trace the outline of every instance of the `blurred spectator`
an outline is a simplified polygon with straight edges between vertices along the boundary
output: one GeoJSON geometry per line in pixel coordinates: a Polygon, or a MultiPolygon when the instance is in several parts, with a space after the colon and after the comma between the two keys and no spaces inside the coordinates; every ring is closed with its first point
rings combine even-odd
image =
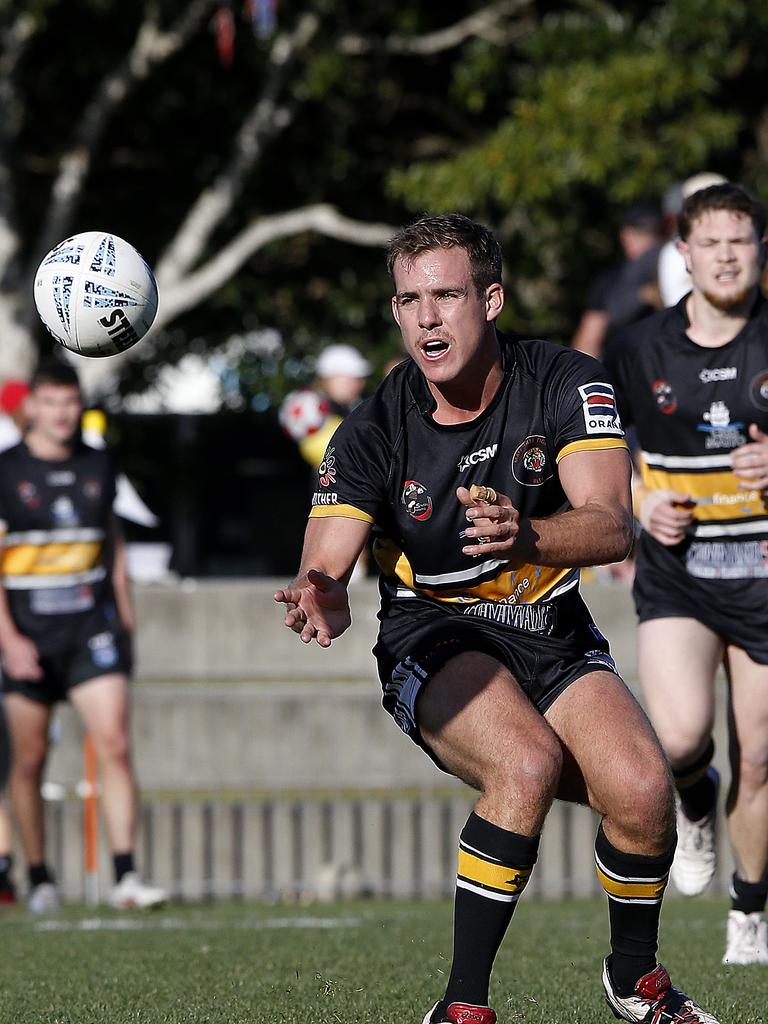
{"type": "Polygon", "coordinates": [[[0,905],[15,902],[15,889],[11,878],[12,864],[12,830],[10,818],[5,802],[4,793],[7,781],[10,759],[10,750],[9,739],[2,702],[2,698],[0,694],[0,800],[0,867],[0,905]]]}
{"type": "Polygon", "coordinates": [[[12,379],[5,382],[0,388],[0,451],[5,450],[12,447],[20,441],[26,425],[25,400],[30,391],[27,383],[21,380],[12,379]]]}
{"type": "Polygon", "coordinates": [[[650,313],[660,305],[657,286],[657,262],[663,239],[663,224],[660,210],[652,204],[638,203],[625,211],[621,221],[619,240],[625,258],[623,262],[598,276],[590,290],[586,307],[572,341],[572,347],[599,359],[620,329],[650,313]]]}
{"type": "Polygon", "coordinates": [[[688,178],[681,184],[670,189],[665,196],[665,215],[674,219],[673,236],[664,244],[659,255],[658,268],[658,283],[660,295],[663,306],[668,307],[676,305],[679,300],[691,290],[691,281],[683,257],[678,248],[679,238],[677,234],[677,217],[685,200],[696,192],[713,185],[726,183],[727,179],[719,174],[711,172],[703,172],[688,178]]]}
{"type": "Polygon", "coordinates": [[[316,364],[316,387],[301,389],[290,393],[281,405],[279,416],[282,427],[298,444],[303,458],[315,468],[321,464],[329,441],[342,419],[361,401],[371,366],[358,350],[348,344],[332,344],[321,351],[316,364]]]}

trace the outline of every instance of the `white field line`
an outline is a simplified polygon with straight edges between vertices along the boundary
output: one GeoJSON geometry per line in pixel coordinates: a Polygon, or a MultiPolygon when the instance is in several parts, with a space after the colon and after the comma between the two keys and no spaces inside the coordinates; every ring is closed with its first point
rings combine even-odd
{"type": "Polygon", "coordinates": [[[351,929],[359,927],[363,922],[361,918],[318,918],[310,917],[254,918],[232,922],[214,918],[186,919],[182,918],[148,917],[102,918],[91,917],[78,920],[45,919],[32,923],[32,930],[40,932],[113,931],[156,931],[201,929],[206,930],[220,930],[305,929],[351,929]]]}

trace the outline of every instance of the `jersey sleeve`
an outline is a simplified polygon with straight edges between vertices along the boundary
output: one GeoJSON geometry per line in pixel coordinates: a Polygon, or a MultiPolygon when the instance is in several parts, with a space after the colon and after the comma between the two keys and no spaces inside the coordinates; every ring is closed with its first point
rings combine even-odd
{"type": "Polygon", "coordinates": [[[331,438],[317,472],[317,480],[309,518],[338,517],[357,519],[370,523],[375,523],[385,496],[391,458],[391,447],[380,428],[369,419],[353,412],[340,425],[331,438]]]}
{"type": "Polygon", "coordinates": [[[592,450],[627,449],[613,385],[604,367],[597,361],[580,353],[564,351],[553,368],[544,398],[550,433],[555,448],[557,461],[574,452],[592,450]]]}

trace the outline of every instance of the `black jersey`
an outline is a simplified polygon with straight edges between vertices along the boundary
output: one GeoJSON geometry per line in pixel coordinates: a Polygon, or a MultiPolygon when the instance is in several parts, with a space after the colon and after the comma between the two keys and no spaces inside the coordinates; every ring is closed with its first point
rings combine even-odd
{"type": "Polygon", "coordinates": [[[544,341],[501,337],[504,372],[498,391],[486,409],[472,422],[442,426],[431,417],[435,402],[418,367],[410,360],[395,367],[373,396],[349,415],[334,435],[319,470],[319,485],[313,499],[312,517],[347,516],[375,524],[374,555],[384,575],[385,602],[414,596],[445,604],[477,605],[477,612],[510,626],[514,607],[549,604],[579,585],[579,569],[528,565],[512,570],[503,558],[480,559],[462,553],[465,509],[455,496],[456,486],[487,485],[509,496],[523,518],[546,517],[570,507],[558,477],[557,462],[573,451],[626,447],[612,389],[599,362],[544,341]]]}
{"type": "Polygon", "coordinates": [[[726,345],[716,348],[701,347],[687,336],[689,324],[685,300],[627,329],[610,361],[620,409],[626,425],[634,423],[641,452],[643,482],[649,489],[671,489],[689,494],[695,503],[694,518],[683,543],[667,549],[644,532],[640,552],[658,566],[675,559],[690,575],[702,579],[739,579],[768,577],[768,507],[764,491],[742,488],[730,467],[730,452],[749,441],[748,429],[751,422],[768,432],[768,304],[760,298],[744,329],[726,345]]]}
{"type": "Polygon", "coordinates": [[[23,442],[0,454],[0,519],[2,527],[2,574],[12,616],[20,632],[42,642],[42,648],[58,647],[79,619],[100,603],[112,599],[112,589],[105,557],[105,541],[116,489],[114,464],[109,453],[78,442],[70,458],[62,461],[41,460],[33,456],[23,442]]]}

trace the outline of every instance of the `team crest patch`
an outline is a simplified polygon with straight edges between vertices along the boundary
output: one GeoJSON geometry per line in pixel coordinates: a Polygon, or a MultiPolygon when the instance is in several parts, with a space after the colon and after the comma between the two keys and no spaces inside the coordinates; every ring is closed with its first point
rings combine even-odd
{"type": "Polygon", "coordinates": [[[427,521],[431,516],[433,507],[431,498],[424,485],[414,480],[407,480],[403,488],[401,499],[410,517],[418,521],[427,521]]]}
{"type": "Polygon", "coordinates": [[[762,370],[753,379],[750,386],[750,397],[754,405],[763,410],[768,410],[768,370],[762,370]]]}
{"type": "Polygon", "coordinates": [[[586,434],[596,434],[611,433],[622,435],[623,431],[618,413],[613,386],[605,382],[594,382],[577,387],[581,397],[586,430],[586,434]]]}
{"type": "Polygon", "coordinates": [[[321,487],[327,487],[336,482],[336,459],[334,453],[336,448],[330,447],[326,452],[323,460],[318,467],[319,480],[321,487]]]}
{"type": "Polygon", "coordinates": [[[17,485],[17,493],[23,504],[30,508],[37,508],[40,504],[40,500],[35,485],[30,481],[20,481],[17,485]]]}
{"type": "Polygon", "coordinates": [[[670,384],[663,380],[658,380],[654,382],[652,390],[655,401],[658,408],[663,414],[671,414],[675,412],[677,408],[677,398],[670,384]]]}
{"type": "Polygon", "coordinates": [[[515,479],[525,486],[540,486],[554,475],[549,470],[546,452],[546,438],[541,435],[530,435],[520,444],[514,453],[512,460],[512,472],[515,479]]]}

